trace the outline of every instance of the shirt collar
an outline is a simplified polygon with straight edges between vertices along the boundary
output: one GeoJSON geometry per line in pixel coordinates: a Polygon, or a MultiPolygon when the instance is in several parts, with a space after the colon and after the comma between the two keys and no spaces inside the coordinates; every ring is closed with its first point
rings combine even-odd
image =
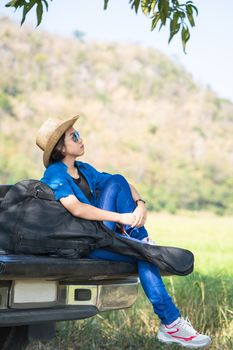
{"type": "MultiPolygon", "coordinates": [[[[64,163],[62,161],[58,161],[58,162],[50,164],[48,168],[53,165],[56,165],[56,167],[60,168],[66,171],[67,173],[68,166],[64,163]]],[[[75,160],[75,164],[78,168],[79,167],[81,166],[82,168],[82,162],[75,160]]]]}
{"type": "Polygon", "coordinates": [[[48,167],[49,168],[53,166],[55,166],[59,168],[65,169],[67,172],[67,168],[68,168],[66,164],[60,161],[58,161],[58,162],[50,164],[48,167]]]}

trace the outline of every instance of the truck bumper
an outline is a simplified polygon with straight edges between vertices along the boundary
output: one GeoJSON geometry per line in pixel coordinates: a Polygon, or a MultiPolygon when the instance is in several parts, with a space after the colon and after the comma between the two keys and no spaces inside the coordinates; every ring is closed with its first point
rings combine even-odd
{"type": "Polygon", "coordinates": [[[0,327],[9,326],[16,326],[33,324],[45,322],[56,321],[74,320],[83,319],[90,317],[95,316],[98,312],[97,308],[93,306],[64,306],[66,307],[61,307],[45,309],[37,309],[31,310],[33,309],[23,310],[8,310],[0,313],[0,327]]]}

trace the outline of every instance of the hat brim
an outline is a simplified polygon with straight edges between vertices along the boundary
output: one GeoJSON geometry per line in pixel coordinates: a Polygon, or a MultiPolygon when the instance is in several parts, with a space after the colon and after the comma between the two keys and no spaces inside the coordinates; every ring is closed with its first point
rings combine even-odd
{"type": "Polygon", "coordinates": [[[50,157],[53,150],[60,138],[65,132],[67,130],[74,125],[74,124],[80,116],[78,115],[68,120],[59,125],[58,127],[52,134],[48,140],[46,147],[44,151],[43,158],[43,162],[46,168],[49,164],[50,157]]]}

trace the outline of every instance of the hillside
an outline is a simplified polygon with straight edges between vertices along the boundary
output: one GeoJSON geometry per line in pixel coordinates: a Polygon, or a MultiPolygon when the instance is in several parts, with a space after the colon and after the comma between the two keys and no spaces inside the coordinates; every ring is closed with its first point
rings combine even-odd
{"type": "Polygon", "coordinates": [[[13,183],[23,178],[40,178],[43,172],[42,154],[35,144],[35,134],[38,127],[48,117],[68,117],[78,114],[82,116],[77,124],[85,143],[86,153],[82,160],[89,161],[100,170],[122,173],[139,188],[148,203],[150,209],[160,210],[164,208],[172,212],[180,208],[214,210],[220,214],[233,212],[232,176],[233,164],[233,104],[229,101],[221,99],[212,91],[195,84],[190,74],[181,66],[154,49],[131,45],[82,42],[76,39],[66,39],[35,31],[28,27],[21,28],[6,18],[0,18],[0,50],[1,64],[0,89],[0,183],[13,183]]]}

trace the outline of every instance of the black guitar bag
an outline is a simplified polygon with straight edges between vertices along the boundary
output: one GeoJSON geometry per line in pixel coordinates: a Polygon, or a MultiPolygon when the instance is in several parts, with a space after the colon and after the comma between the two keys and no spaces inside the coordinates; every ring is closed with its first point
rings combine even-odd
{"type": "Polygon", "coordinates": [[[155,246],[125,238],[123,235],[117,234],[106,227],[102,222],[87,220],[75,217],[66,210],[59,201],[56,201],[52,190],[45,184],[37,180],[23,180],[12,186],[3,199],[0,208],[0,247],[8,252],[16,254],[35,254],[55,256],[59,257],[80,258],[87,256],[90,251],[97,248],[102,248],[153,263],[159,268],[162,274],[175,275],[187,275],[193,271],[194,257],[192,252],[181,248],[161,246],[155,246]]]}

